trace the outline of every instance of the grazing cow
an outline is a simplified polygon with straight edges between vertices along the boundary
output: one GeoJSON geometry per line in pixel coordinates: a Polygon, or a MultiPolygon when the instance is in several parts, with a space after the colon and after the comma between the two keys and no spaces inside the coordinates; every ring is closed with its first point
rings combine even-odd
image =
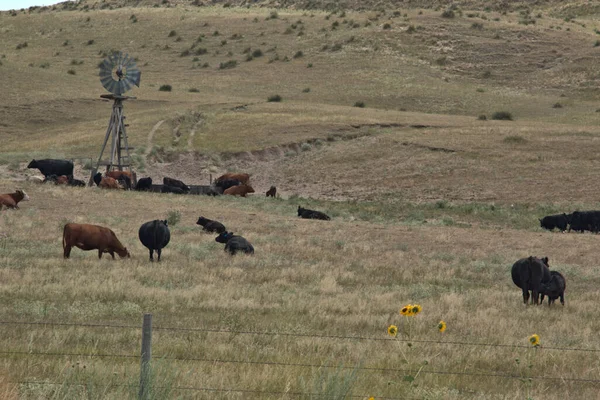
{"type": "Polygon", "coordinates": [[[37,160],[33,159],[28,165],[27,168],[35,168],[39,169],[44,176],[55,175],[59,176],[64,175],[68,176],[73,174],[73,170],[74,166],[71,161],[54,159],[49,159],[37,160]]]}
{"type": "Polygon", "coordinates": [[[541,227],[548,230],[552,230],[556,228],[563,232],[568,229],[569,221],[569,217],[564,213],[562,214],[546,216],[539,220],[541,227]]]}
{"type": "Polygon", "coordinates": [[[161,193],[169,193],[180,194],[184,194],[184,190],[178,187],[170,186],[166,185],[162,185],[161,189],[161,193]]]}
{"type": "Polygon", "coordinates": [[[215,181],[215,186],[221,188],[223,191],[233,186],[237,186],[243,183],[239,180],[235,179],[225,179],[223,180],[219,180],[215,181]]]}
{"type": "Polygon", "coordinates": [[[153,254],[156,249],[158,256],[158,262],[160,262],[161,252],[162,248],[166,247],[170,240],[170,232],[168,227],[167,220],[155,220],[144,223],[139,230],[139,239],[144,246],[149,249],[150,259],[151,263],[153,260],[153,254]]]}
{"type": "Polygon", "coordinates": [[[245,173],[226,173],[221,176],[215,180],[215,185],[216,185],[220,182],[227,180],[237,180],[241,182],[243,184],[248,184],[249,182],[250,175],[245,173]]]}
{"type": "Polygon", "coordinates": [[[541,299],[540,304],[542,304],[546,294],[548,297],[548,303],[549,305],[553,304],[556,299],[560,297],[560,302],[564,307],[564,292],[566,288],[566,282],[564,276],[560,272],[556,271],[550,271],[551,277],[550,283],[542,284],[540,291],[541,295],[541,299]]]}
{"type": "Polygon", "coordinates": [[[105,227],[95,225],[85,224],[68,223],[64,226],[63,233],[63,242],[64,258],[69,258],[71,250],[73,246],[77,247],[85,251],[94,250],[98,250],[98,256],[101,260],[103,253],[108,253],[115,259],[114,255],[115,251],[121,258],[130,257],[128,250],[120,242],[113,231],[105,227]]]}
{"type": "Polygon", "coordinates": [[[229,188],[222,193],[225,195],[230,195],[237,196],[246,197],[246,194],[255,192],[253,188],[250,185],[246,184],[242,184],[237,186],[233,186],[229,188]]]}
{"type": "Polygon", "coordinates": [[[514,263],[511,271],[512,279],[515,285],[522,289],[524,304],[528,305],[529,295],[529,291],[531,291],[532,304],[538,304],[539,294],[543,286],[542,285],[549,283],[551,279],[547,256],[541,259],[531,256],[530,257],[521,259],[514,263]]]}
{"type": "Polygon", "coordinates": [[[298,216],[305,219],[313,219],[328,220],[332,219],[329,216],[322,212],[303,208],[299,206],[298,207],[298,216]]]}
{"type": "Polygon", "coordinates": [[[119,177],[117,180],[121,186],[127,190],[131,190],[132,188],[132,182],[130,177],[124,174],[120,176],[119,177]]]}
{"type": "Polygon", "coordinates": [[[138,180],[135,190],[140,191],[149,191],[152,187],[152,178],[150,177],[145,177],[147,178],[142,178],[138,180]]]}
{"type": "Polygon", "coordinates": [[[253,246],[244,238],[240,236],[235,235],[231,232],[224,231],[214,240],[220,243],[225,243],[225,246],[224,250],[229,252],[231,255],[235,255],[239,251],[243,252],[247,254],[253,254],[254,250],[253,246]]]}
{"type": "Polygon", "coordinates": [[[23,190],[17,189],[15,193],[5,194],[0,194],[0,211],[4,207],[14,209],[19,209],[18,203],[21,201],[29,201],[30,199],[29,197],[23,190]]]}
{"type": "Polygon", "coordinates": [[[99,186],[102,188],[107,189],[123,189],[123,187],[114,178],[108,177],[102,177],[102,179],[99,186]]]}
{"type": "Polygon", "coordinates": [[[276,196],[276,188],[275,186],[271,186],[269,190],[266,193],[266,197],[271,197],[275,198],[276,196]]]}
{"type": "Polygon", "coordinates": [[[186,193],[190,191],[190,187],[185,184],[181,181],[176,179],[173,179],[168,177],[164,177],[163,180],[163,184],[166,186],[176,187],[182,189],[183,192],[186,193]]]}
{"type": "Polygon", "coordinates": [[[220,222],[208,219],[202,216],[200,216],[197,222],[197,224],[203,226],[203,230],[207,232],[215,232],[220,234],[221,233],[225,232],[226,230],[225,226],[221,223],[220,222]]]}

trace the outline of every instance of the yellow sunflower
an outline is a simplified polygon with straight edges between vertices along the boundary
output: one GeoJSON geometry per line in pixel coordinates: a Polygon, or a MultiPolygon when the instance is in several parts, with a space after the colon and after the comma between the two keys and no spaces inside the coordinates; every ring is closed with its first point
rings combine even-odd
{"type": "Polygon", "coordinates": [[[415,315],[419,313],[422,309],[421,305],[416,304],[412,306],[412,314],[415,315]]]}
{"type": "Polygon", "coordinates": [[[445,322],[444,321],[440,321],[437,327],[440,332],[444,332],[446,330],[447,326],[445,322]]]}
{"type": "Polygon", "coordinates": [[[540,345],[540,339],[539,335],[535,334],[534,334],[529,337],[529,341],[531,345],[536,347],[540,345]]]}
{"type": "Polygon", "coordinates": [[[406,305],[408,306],[404,306],[400,311],[400,314],[406,316],[410,315],[411,309],[412,309],[411,305],[406,305]]]}
{"type": "Polygon", "coordinates": [[[375,400],[375,398],[373,397],[371,397],[367,400],[375,400]]]}
{"type": "Polygon", "coordinates": [[[398,330],[397,326],[393,325],[390,325],[387,330],[389,335],[393,337],[396,337],[398,330]]]}

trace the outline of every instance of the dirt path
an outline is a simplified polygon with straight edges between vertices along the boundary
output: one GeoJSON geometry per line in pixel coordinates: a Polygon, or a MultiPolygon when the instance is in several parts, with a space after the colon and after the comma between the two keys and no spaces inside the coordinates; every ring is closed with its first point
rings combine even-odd
{"type": "Polygon", "coordinates": [[[152,143],[153,137],[155,133],[158,129],[165,121],[166,120],[160,120],[160,121],[156,123],[149,133],[148,135],[147,142],[147,147],[145,152],[145,156],[148,156],[151,151],[152,147],[152,143]]]}

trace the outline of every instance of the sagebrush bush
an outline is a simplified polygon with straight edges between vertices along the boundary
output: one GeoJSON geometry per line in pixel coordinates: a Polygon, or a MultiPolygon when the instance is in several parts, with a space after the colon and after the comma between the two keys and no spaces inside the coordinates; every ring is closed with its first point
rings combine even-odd
{"type": "Polygon", "coordinates": [[[163,85],[162,84],[159,88],[159,91],[168,91],[168,92],[172,91],[172,86],[167,84],[163,85]]]}
{"type": "Polygon", "coordinates": [[[282,97],[279,95],[273,95],[268,97],[268,102],[280,102],[282,101],[282,97]]]}
{"type": "Polygon", "coordinates": [[[71,69],[67,71],[67,74],[74,75],[76,75],[76,71],[72,69],[71,69]]]}
{"type": "Polygon", "coordinates": [[[168,35],[168,37],[173,37],[177,36],[177,32],[175,30],[171,30],[168,35]]]}
{"type": "Polygon", "coordinates": [[[441,17],[446,18],[454,18],[455,16],[455,14],[453,10],[449,9],[442,12],[441,17]]]}
{"type": "Polygon", "coordinates": [[[304,55],[302,51],[298,51],[294,54],[293,58],[295,59],[303,57],[304,55]]]}
{"type": "Polygon", "coordinates": [[[358,101],[354,103],[354,107],[363,108],[365,107],[365,103],[362,101],[358,101]]]}
{"type": "Polygon", "coordinates": [[[498,112],[494,112],[491,118],[494,120],[513,120],[513,117],[511,113],[506,111],[496,111],[498,112]]]}
{"type": "Polygon", "coordinates": [[[219,69],[230,69],[235,68],[238,64],[239,63],[235,60],[230,60],[226,62],[221,62],[219,65],[219,69]]]}
{"type": "Polygon", "coordinates": [[[195,88],[191,88],[187,91],[194,93],[198,93],[199,91],[199,89],[195,88]]]}
{"type": "Polygon", "coordinates": [[[261,49],[257,49],[252,52],[252,56],[255,58],[262,57],[263,55],[263,53],[261,49]]]}

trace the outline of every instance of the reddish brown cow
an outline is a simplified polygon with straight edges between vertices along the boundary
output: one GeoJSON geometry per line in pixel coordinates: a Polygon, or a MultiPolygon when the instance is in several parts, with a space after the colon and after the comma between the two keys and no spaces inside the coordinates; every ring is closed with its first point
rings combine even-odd
{"type": "Polygon", "coordinates": [[[243,184],[248,184],[250,176],[249,174],[243,173],[227,173],[223,175],[216,179],[216,182],[220,181],[229,180],[238,180],[243,184]]]}
{"type": "Polygon", "coordinates": [[[113,170],[106,173],[105,176],[110,177],[116,180],[117,180],[123,175],[128,177],[132,182],[133,180],[132,172],[126,171],[113,170]]]}
{"type": "Polygon", "coordinates": [[[99,185],[101,188],[108,189],[123,189],[115,179],[110,177],[102,177],[101,181],[99,185]]]}
{"type": "Polygon", "coordinates": [[[95,225],[85,224],[68,223],[64,226],[63,233],[63,242],[64,258],[69,258],[72,247],[74,246],[86,251],[98,249],[98,258],[102,258],[102,253],[108,253],[115,259],[114,253],[116,252],[121,258],[130,257],[128,250],[120,242],[113,231],[105,227],[95,225]]]}
{"type": "Polygon", "coordinates": [[[69,178],[65,175],[60,175],[62,176],[58,176],[55,182],[56,185],[59,185],[64,184],[64,185],[68,184],[69,180],[69,178]]]}
{"type": "Polygon", "coordinates": [[[245,197],[247,193],[253,193],[255,192],[253,188],[249,185],[245,184],[242,184],[237,186],[233,186],[227,189],[222,193],[225,195],[231,195],[245,197]]]}
{"type": "Polygon", "coordinates": [[[15,193],[5,194],[0,194],[0,210],[5,206],[12,209],[19,209],[18,203],[21,201],[29,201],[30,199],[28,195],[24,191],[17,189],[15,193]]]}

